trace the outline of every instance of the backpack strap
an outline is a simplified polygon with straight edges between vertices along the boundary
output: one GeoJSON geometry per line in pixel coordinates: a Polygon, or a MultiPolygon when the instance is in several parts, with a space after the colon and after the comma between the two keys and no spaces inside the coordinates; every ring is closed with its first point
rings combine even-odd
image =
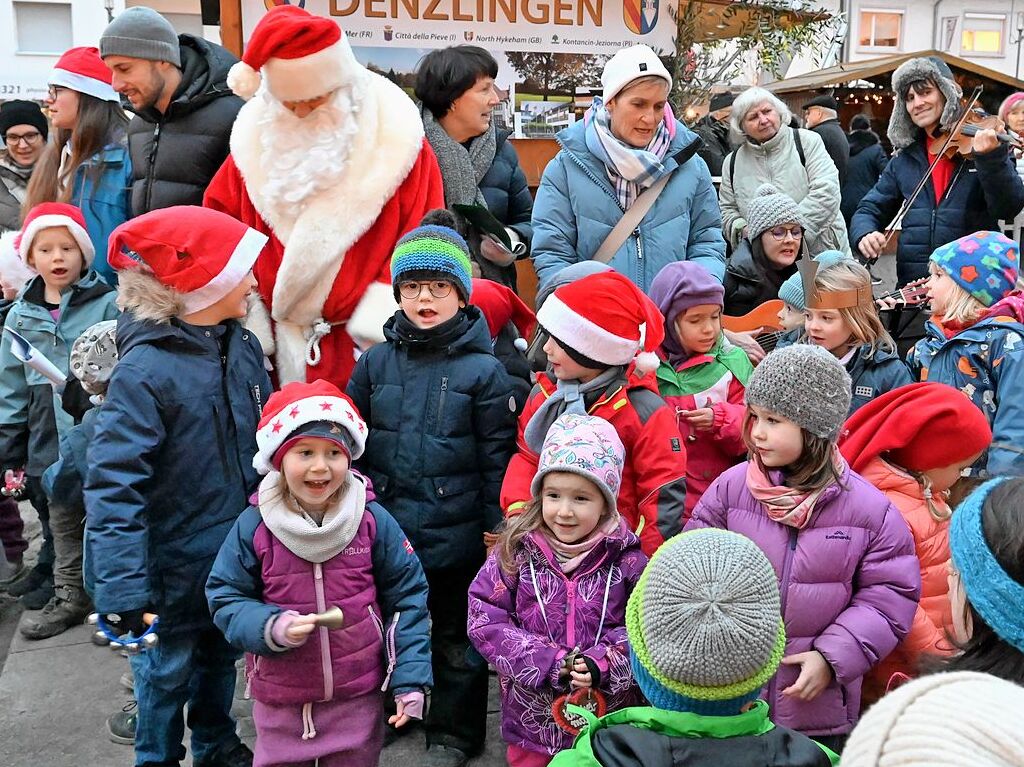
{"type": "Polygon", "coordinates": [[[793,128],[795,146],[801,165],[806,169],[806,159],[800,135],[801,131],[799,128],[793,128]]]}

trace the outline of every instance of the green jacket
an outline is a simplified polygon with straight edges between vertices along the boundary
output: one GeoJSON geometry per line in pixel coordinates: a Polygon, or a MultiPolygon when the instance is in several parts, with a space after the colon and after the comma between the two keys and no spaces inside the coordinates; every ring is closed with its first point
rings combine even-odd
{"type": "Polygon", "coordinates": [[[578,736],[572,748],[555,756],[549,767],[602,767],[606,764],[626,765],[632,762],[639,767],[722,767],[828,767],[839,764],[839,757],[829,749],[799,733],[773,724],[768,715],[768,704],[758,699],[752,709],[734,716],[708,716],[647,707],[626,708],[597,719],[589,712],[573,707],[574,711],[590,722],[578,736]]]}

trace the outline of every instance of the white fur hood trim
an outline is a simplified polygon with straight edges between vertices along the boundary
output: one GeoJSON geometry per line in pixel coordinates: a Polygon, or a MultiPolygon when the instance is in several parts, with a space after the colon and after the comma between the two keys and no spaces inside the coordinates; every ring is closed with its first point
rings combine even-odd
{"type": "Polygon", "coordinates": [[[272,315],[275,320],[308,328],[322,316],[322,310],[344,261],[348,249],[366,233],[412,169],[421,151],[424,133],[418,110],[405,92],[382,76],[367,72],[368,82],[357,118],[359,129],[352,146],[344,179],[333,188],[319,193],[291,225],[263,203],[259,192],[264,178],[259,161],[261,147],[258,126],[265,104],[259,99],[250,100],[241,109],[232,130],[230,148],[253,205],[285,246],[272,300],[272,315]]]}

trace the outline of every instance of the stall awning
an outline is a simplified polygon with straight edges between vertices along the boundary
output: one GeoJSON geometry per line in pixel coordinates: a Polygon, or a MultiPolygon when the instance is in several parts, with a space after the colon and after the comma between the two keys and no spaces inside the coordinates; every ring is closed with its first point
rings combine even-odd
{"type": "Polygon", "coordinates": [[[1024,90],[1024,82],[1008,75],[988,68],[969,60],[934,50],[903,53],[867,60],[846,63],[771,83],[764,86],[768,90],[778,93],[786,93],[802,91],[812,91],[845,84],[859,80],[870,80],[881,77],[888,77],[896,68],[909,59],[928,56],[937,56],[943,59],[952,69],[965,71],[987,79],[1001,83],[1015,90],[1024,90]]]}

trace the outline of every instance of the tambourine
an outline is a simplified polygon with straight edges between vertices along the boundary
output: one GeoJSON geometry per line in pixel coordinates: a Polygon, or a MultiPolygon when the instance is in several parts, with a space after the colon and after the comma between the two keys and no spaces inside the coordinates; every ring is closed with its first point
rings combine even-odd
{"type": "Polygon", "coordinates": [[[154,647],[158,644],[157,630],[159,622],[158,616],[152,613],[144,613],[143,622],[148,626],[142,635],[137,637],[131,634],[117,636],[98,613],[93,613],[88,616],[87,622],[91,625],[95,625],[97,629],[92,637],[93,643],[100,647],[107,646],[116,651],[124,650],[130,655],[138,654],[154,647]]]}

